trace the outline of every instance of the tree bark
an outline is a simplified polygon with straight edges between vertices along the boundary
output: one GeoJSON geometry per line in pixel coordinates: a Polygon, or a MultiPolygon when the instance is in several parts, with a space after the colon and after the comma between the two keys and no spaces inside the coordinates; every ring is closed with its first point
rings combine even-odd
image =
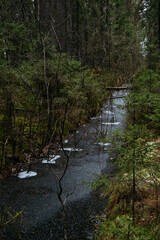
{"type": "Polygon", "coordinates": [[[80,51],[79,47],[80,49],[79,40],[79,11],[80,9],[79,0],[77,0],[76,3],[76,40],[75,38],[76,44],[76,56],[78,59],[79,55],[79,49],[80,51]]]}

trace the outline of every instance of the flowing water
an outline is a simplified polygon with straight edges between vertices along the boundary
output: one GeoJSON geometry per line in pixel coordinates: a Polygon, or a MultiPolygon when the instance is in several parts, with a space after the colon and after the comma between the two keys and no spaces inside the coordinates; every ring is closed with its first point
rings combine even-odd
{"type": "MultiPolygon", "coordinates": [[[[62,198],[66,201],[67,215],[67,224],[68,240],[74,240],[93,239],[94,231],[94,224],[96,224],[96,215],[102,214],[106,206],[106,200],[100,198],[98,193],[94,193],[84,182],[89,182],[93,181],[95,174],[100,174],[104,173],[111,174],[115,169],[111,163],[114,153],[110,153],[109,149],[112,147],[112,143],[108,140],[104,142],[107,136],[110,136],[112,131],[116,129],[122,129],[126,126],[124,96],[128,93],[123,90],[121,91],[116,91],[112,94],[110,99],[105,103],[100,114],[92,119],[88,125],[82,127],[76,132],[64,141],[64,149],[70,155],[69,160],[69,166],[62,182],[63,189],[62,198]]],[[[33,177],[29,177],[25,171],[20,174],[21,178],[11,176],[6,179],[0,181],[0,210],[2,216],[2,211],[6,212],[8,210],[17,212],[23,209],[23,215],[21,224],[10,226],[5,230],[3,239],[18,239],[17,234],[17,227],[22,239],[49,240],[49,239],[58,240],[63,239],[63,220],[62,207],[58,199],[57,192],[58,187],[57,182],[56,175],[60,176],[63,171],[62,167],[65,161],[65,155],[60,146],[57,152],[53,151],[52,156],[48,159],[42,159],[32,164],[31,171],[33,177]]]]}

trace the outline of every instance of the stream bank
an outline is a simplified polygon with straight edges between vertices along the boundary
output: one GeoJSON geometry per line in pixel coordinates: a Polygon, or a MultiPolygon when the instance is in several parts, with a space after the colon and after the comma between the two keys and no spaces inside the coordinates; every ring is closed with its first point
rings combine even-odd
{"type": "MultiPolygon", "coordinates": [[[[110,143],[105,144],[101,141],[105,136],[109,136],[112,130],[117,128],[121,129],[125,127],[125,119],[124,98],[126,91],[122,90],[120,91],[115,91],[110,99],[104,105],[99,116],[92,118],[88,125],[82,127],[69,138],[64,145],[64,147],[81,149],[81,151],[72,151],[70,155],[69,166],[63,180],[63,200],[67,197],[68,229],[68,239],[72,240],[75,239],[93,239],[94,231],[94,225],[96,222],[96,215],[100,215],[104,210],[106,206],[106,200],[100,198],[98,193],[95,193],[82,181],[89,182],[93,181],[95,174],[100,174],[105,171],[105,173],[110,174],[115,170],[110,161],[111,156],[109,150],[112,144],[110,143]]],[[[63,239],[63,220],[61,206],[57,196],[57,184],[54,172],[61,174],[62,170],[61,166],[66,157],[60,149],[57,153],[60,157],[55,164],[42,164],[43,158],[37,162],[32,164],[31,170],[37,172],[37,176],[26,179],[21,179],[11,176],[6,179],[0,180],[0,187],[1,191],[0,202],[0,211],[10,208],[17,212],[23,210],[23,215],[22,222],[19,233],[23,239],[36,240],[44,239],[45,240],[53,239],[57,240],[63,239]]],[[[14,233],[17,228],[13,226],[13,228],[9,227],[4,233],[3,239],[18,239],[14,233]]]]}

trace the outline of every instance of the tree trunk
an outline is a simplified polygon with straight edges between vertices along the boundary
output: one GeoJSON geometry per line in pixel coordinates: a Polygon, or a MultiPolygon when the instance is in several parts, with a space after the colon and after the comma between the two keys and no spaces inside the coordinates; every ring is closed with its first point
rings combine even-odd
{"type": "Polygon", "coordinates": [[[79,49],[80,51],[79,47],[80,49],[79,42],[79,11],[80,9],[79,0],[77,0],[76,3],[76,40],[75,38],[76,44],[76,57],[79,58],[79,49]]]}
{"type": "Polygon", "coordinates": [[[158,35],[159,47],[159,51],[160,49],[160,0],[158,0],[158,35]]]}
{"type": "Polygon", "coordinates": [[[110,71],[111,65],[111,31],[110,20],[109,5],[109,0],[106,0],[106,23],[107,29],[106,28],[107,35],[106,42],[107,52],[106,50],[108,57],[107,56],[108,61],[107,61],[108,63],[108,71],[110,71]]]}

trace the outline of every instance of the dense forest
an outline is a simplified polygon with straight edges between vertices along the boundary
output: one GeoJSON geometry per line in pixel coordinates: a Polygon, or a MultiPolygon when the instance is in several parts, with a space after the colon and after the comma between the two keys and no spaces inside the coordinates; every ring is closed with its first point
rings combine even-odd
{"type": "MultiPolygon", "coordinates": [[[[94,182],[93,187],[103,186],[103,194],[109,198],[107,219],[102,219],[96,239],[160,239],[159,223],[159,193],[160,183],[159,172],[160,150],[159,146],[160,138],[160,11],[160,0],[54,0],[0,0],[0,177],[10,174],[15,167],[22,163],[28,163],[39,158],[42,153],[46,153],[58,143],[62,143],[65,138],[79,127],[87,122],[100,111],[102,105],[109,95],[108,87],[119,86],[127,82],[131,87],[130,93],[126,98],[128,128],[120,134],[113,150],[119,153],[115,162],[119,169],[115,177],[111,179],[106,176],[101,176],[94,182]]],[[[113,142],[118,137],[113,135],[113,142]]]]}
{"type": "MultiPolygon", "coordinates": [[[[0,52],[1,74],[0,78],[1,84],[1,117],[0,140],[1,144],[0,155],[0,168],[3,169],[27,157],[28,159],[37,157],[44,147],[48,144],[53,143],[59,139],[64,125],[63,135],[68,133],[87,120],[100,109],[101,104],[106,97],[106,86],[130,80],[138,69],[144,64],[144,50],[142,46],[147,30],[144,26],[147,20],[143,10],[145,3],[132,1],[57,1],[1,1],[0,9],[0,13],[1,22],[0,27],[1,31],[0,38],[1,45],[0,52]]],[[[150,23],[152,19],[148,19],[148,28],[151,29],[150,23]]],[[[156,46],[151,46],[150,55],[156,46]]]]}

